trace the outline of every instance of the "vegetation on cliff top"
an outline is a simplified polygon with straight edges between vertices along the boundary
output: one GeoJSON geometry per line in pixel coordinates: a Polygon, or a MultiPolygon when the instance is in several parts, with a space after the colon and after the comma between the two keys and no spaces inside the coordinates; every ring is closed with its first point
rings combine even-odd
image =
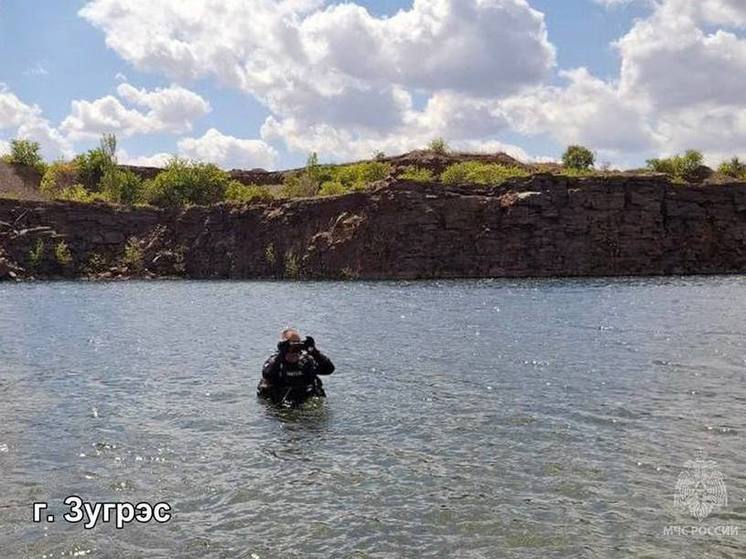
{"type": "MultiPolygon", "coordinates": [[[[415,182],[436,182],[448,185],[499,185],[514,177],[525,177],[539,171],[576,176],[606,175],[607,170],[598,171],[595,166],[596,156],[589,148],[578,145],[569,146],[562,156],[563,165],[551,164],[524,165],[506,156],[502,159],[480,160],[477,154],[472,161],[467,154],[453,153],[444,138],[437,138],[430,142],[421,160],[415,159],[415,164],[392,164],[398,158],[386,158],[382,152],[377,152],[373,160],[345,165],[323,165],[315,153],[310,155],[304,169],[284,173],[282,183],[271,187],[239,182],[213,164],[173,157],[163,170],[148,180],[130,170],[119,166],[117,158],[117,141],[115,135],[103,135],[99,146],[68,161],[60,160],[47,165],[42,159],[38,143],[26,140],[12,140],[10,153],[2,158],[5,162],[33,167],[43,173],[40,190],[48,198],[88,203],[101,202],[129,205],[150,205],[167,208],[213,204],[222,202],[240,204],[261,200],[339,195],[367,189],[373,184],[389,177],[415,182]],[[432,161],[440,162],[433,168],[432,161]]],[[[663,159],[648,160],[646,171],[668,174],[675,183],[702,181],[703,157],[699,151],[690,150],[683,154],[663,159]]],[[[717,172],[723,177],[746,181],[746,165],[736,157],[721,164],[717,172]]]]}
{"type": "Polygon", "coordinates": [[[661,159],[652,159],[647,161],[648,168],[652,171],[670,175],[675,182],[684,183],[684,182],[696,180],[697,174],[703,165],[704,158],[701,152],[694,150],[688,150],[682,155],[675,155],[669,158],[661,159]]]}
{"type": "Polygon", "coordinates": [[[40,143],[24,139],[13,139],[10,143],[10,153],[2,156],[2,160],[7,163],[25,166],[35,168],[41,175],[46,171],[46,165],[40,153],[40,143]]]}

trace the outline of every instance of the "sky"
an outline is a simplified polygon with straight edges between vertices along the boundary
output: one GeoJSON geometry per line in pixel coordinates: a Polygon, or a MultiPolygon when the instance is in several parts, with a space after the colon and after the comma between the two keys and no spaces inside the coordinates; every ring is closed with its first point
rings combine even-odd
{"type": "Polygon", "coordinates": [[[0,0],[0,153],[14,137],[38,140],[47,159],[66,158],[96,146],[102,133],[115,133],[119,140],[119,160],[124,163],[160,165],[172,154],[216,163],[224,168],[286,168],[301,165],[312,151],[324,162],[367,158],[377,151],[394,154],[424,147],[434,137],[444,137],[454,149],[487,152],[504,151],[523,160],[556,160],[570,144],[583,144],[596,151],[598,161],[621,167],[640,166],[647,158],[665,156],[691,148],[700,149],[712,165],[732,155],[746,156],[746,0],[355,0],[347,3],[319,0],[0,0]]]}

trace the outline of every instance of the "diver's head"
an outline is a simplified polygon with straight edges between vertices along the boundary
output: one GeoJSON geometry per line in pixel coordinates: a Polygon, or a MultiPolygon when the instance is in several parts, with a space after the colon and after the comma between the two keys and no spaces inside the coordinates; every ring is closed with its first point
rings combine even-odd
{"type": "Polygon", "coordinates": [[[298,330],[294,328],[285,328],[281,333],[281,341],[287,341],[290,345],[288,350],[284,356],[285,361],[292,364],[296,363],[299,361],[303,347],[300,334],[298,330]]]}

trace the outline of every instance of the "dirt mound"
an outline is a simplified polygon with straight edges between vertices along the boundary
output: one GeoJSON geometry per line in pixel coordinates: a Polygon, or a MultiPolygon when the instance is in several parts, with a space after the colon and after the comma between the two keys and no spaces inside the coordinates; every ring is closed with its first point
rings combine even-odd
{"type": "Polygon", "coordinates": [[[39,191],[39,187],[41,180],[41,175],[36,169],[19,165],[10,164],[0,161],[0,197],[20,199],[23,200],[44,200],[45,198],[39,191]]]}

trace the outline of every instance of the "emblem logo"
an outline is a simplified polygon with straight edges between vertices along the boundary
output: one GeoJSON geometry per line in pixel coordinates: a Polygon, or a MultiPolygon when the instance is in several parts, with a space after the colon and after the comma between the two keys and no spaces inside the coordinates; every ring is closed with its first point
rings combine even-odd
{"type": "Polygon", "coordinates": [[[700,521],[704,520],[719,508],[727,506],[727,491],[723,475],[717,468],[717,463],[712,460],[707,460],[700,456],[696,460],[685,462],[685,469],[679,476],[676,484],[675,505],[680,512],[690,515],[700,521]]]}

